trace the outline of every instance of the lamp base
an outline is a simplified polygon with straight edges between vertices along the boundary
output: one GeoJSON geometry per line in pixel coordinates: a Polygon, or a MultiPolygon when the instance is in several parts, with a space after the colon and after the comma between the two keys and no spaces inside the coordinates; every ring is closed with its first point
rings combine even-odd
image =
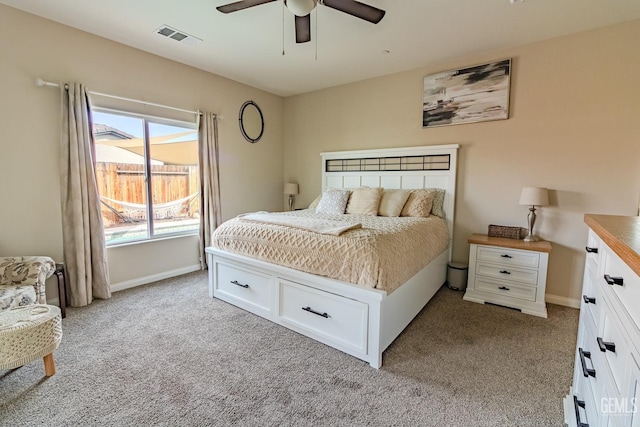
{"type": "Polygon", "coordinates": [[[527,235],[523,240],[523,241],[528,242],[535,242],[539,241],[539,238],[533,235],[527,235]]]}

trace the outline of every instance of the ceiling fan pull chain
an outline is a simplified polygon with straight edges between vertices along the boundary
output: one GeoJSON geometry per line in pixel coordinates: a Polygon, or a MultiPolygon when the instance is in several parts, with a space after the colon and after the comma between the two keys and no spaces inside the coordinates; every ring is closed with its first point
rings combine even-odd
{"type": "Polygon", "coordinates": [[[283,0],[282,3],[282,56],[286,55],[285,54],[285,46],[284,48],[285,40],[285,14],[285,1],[283,0]]]}
{"type": "Polygon", "coordinates": [[[318,25],[319,13],[318,8],[316,8],[315,15],[316,19],[315,20],[315,34],[314,38],[315,44],[315,60],[317,63],[318,55],[318,25]]]}

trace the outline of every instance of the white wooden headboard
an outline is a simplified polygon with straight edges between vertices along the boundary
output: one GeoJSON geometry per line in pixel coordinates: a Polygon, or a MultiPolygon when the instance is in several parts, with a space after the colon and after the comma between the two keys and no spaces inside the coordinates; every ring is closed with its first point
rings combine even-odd
{"type": "Polygon", "coordinates": [[[453,236],[455,204],[457,156],[458,144],[427,146],[331,152],[321,153],[322,161],[322,190],[329,188],[358,188],[364,186],[397,189],[441,188],[446,190],[444,204],[445,218],[448,224],[450,240],[453,236]]]}

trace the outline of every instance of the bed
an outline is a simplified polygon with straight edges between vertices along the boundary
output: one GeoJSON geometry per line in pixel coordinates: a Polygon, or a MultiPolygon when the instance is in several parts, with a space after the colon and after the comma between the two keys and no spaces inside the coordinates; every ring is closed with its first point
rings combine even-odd
{"type": "MultiPolygon", "coordinates": [[[[322,153],[322,189],[354,189],[364,187],[392,189],[441,189],[444,196],[441,218],[382,218],[345,215],[350,223],[357,224],[338,236],[322,233],[310,240],[315,233],[293,224],[279,223],[282,219],[307,223],[317,217],[311,209],[273,215],[261,225],[261,214],[229,220],[214,233],[214,246],[207,248],[210,296],[220,299],[363,360],[375,368],[382,366],[382,353],[421,310],[446,280],[447,264],[450,260],[453,229],[457,155],[458,145],[432,146],[322,153]],[[432,233],[439,244],[418,245],[407,239],[395,240],[386,227],[398,230],[405,234],[432,233]],[[311,267],[302,267],[305,259],[315,261],[311,267]],[[286,241],[272,241],[283,235],[286,241]],[[295,244],[304,245],[296,252],[295,244]],[[325,249],[336,246],[334,252],[325,249]]],[[[341,217],[324,216],[323,220],[341,222],[341,217]]]]}

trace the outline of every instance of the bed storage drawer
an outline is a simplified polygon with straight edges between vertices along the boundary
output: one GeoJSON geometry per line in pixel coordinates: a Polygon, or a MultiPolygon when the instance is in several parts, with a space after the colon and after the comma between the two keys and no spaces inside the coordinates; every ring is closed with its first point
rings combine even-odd
{"type": "Polygon", "coordinates": [[[238,265],[218,262],[215,265],[215,284],[214,293],[216,297],[234,303],[240,307],[255,313],[267,316],[271,313],[271,300],[272,290],[271,277],[258,272],[249,270],[238,265]]]}
{"type": "Polygon", "coordinates": [[[364,303],[285,280],[279,280],[279,297],[277,315],[279,322],[287,325],[297,331],[331,345],[337,345],[343,348],[362,353],[367,353],[367,347],[368,306],[364,303]]]}

